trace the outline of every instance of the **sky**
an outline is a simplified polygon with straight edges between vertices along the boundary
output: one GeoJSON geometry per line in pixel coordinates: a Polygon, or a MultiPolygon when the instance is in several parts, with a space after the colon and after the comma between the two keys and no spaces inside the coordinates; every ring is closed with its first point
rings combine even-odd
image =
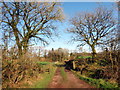
{"type": "MultiPolygon", "coordinates": [[[[72,35],[68,33],[67,34],[67,30],[66,32],[67,28],[69,28],[69,24],[68,20],[75,16],[78,12],[79,13],[86,11],[84,12],[90,12],[94,10],[94,9],[100,5],[102,5],[108,8],[113,8],[114,3],[112,2],[105,2],[101,3],[93,2],[63,2],[62,5],[62,7],[66,17],[66,20],[63,22],[62,23],[58,23],[57,27],[58,26],[57,32],[58,31],[60,35],[59,35],[60,37],[59,38],[55,37],[53,37],[53,38],[55,42],[53,42],[51,41],[49,45],[45,47],[45,49],[50,50],[53,48],[55,49],[60,48],[65,48],[71,50],[71,51],[76,50],[77,50],[76,46],[78,45],[78,42],[74,43],[68,43],[71,39],[71,37],[72,35]]],[[[88,45],[86,45],[83,47],[83,51],[89,52],[91,51],[88,45]]],[[[96,51],[100,51],[100,48],[99,47],[95,48],[98,50],[96,51]]]]}
{"type": "MultiPolygon", "coordinates": [[[[59,36],[59,37],[54,36],[52,37],[54,41],[50,40],[47,41],[49,41],[49,45],[45,46],[44,49],[49,50],[51,50],[53,47],[54,49],[61,48],[65,48],[71,50],[71,51],[76,50],[77,50],[76,46],[80,43],[77,42],[74,43],[70,41],[71,39],[72,34],[70,34],[67,32],[67,28],[69,28],[69,24],[70,25],[68,21],[70,19],[76,15],[77,13],[81,13],[85,11],[86,12],[90,12],[94,10],[94,9],[100,5],[102,5],[106,7],[111,9],[112,7],[113,9],[114,2],[105,2],[101,3],[95,2],[62,2],[63,13],[65,14],[65,20],[62,22],[61,23],[59,22],[56,23],[57,28],[56,31],[58,32],[59,36]]],[[[83,51],[89,52],[91,51],[89,47],[89,46],[85,45],[83,48],[83,51]]],[[[40,46],[44,47],[43,46],[41,43],[39,43],[35,46],[40,46]]],[[[101,51],[100,50],[97,46],[96,50],[97,48],[97,51],[101,51]]]]}

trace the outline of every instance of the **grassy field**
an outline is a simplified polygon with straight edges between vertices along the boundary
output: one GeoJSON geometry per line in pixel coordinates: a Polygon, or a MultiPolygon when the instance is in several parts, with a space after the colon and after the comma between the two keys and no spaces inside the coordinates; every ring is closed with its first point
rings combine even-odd
{"type": "Polygon", "coordinates": [[[92,56],[78,56],[77,59],[81,59],[92,58],[92,56]]]}
{"type": "Polygon", "coordinates": [[[41,65],[46,65],[51,64],[51,62],[36,62],[41,65]]]}

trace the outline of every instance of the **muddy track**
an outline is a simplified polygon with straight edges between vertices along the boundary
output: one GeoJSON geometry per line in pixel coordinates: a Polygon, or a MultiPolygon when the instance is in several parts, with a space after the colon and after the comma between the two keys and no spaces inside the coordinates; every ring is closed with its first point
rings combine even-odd
{"type": "Polygon", "coordinates": [[[61,68],[59,67],[56,71],[56,72],[51,82],[48,86],[48,88],[95,88],[93,87],[87,83],[85,81],[81,80],[74,75],[71,71],[65,70],[65,71],[67,75],[67,79],[65,81],[61,75],[61,68]]]}

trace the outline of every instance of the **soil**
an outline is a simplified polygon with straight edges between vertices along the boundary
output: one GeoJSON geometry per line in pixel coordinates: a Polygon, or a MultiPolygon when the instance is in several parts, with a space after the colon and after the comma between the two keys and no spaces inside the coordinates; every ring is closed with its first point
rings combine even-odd
{"type": "Polygon", "coordinates": [[[59,67],[56,71],[56,72],[51,82],[48,86],[48,88],[95,88],[93,87],[87,83],[85,81],[81,80],[74,75],[71,71],[67,70],[65,70],[65,71],[67,75],[67,77],[65,81],[61,75],[60,69],[59,67]]]}

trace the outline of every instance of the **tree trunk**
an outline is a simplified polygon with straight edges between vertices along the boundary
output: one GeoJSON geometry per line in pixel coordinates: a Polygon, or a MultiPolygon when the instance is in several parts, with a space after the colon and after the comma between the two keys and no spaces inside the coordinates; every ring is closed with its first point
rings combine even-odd
{"type": "Polygon", "coordinates": [[[18,58],[21,58],[22,54],[22,46],[21,45],[17,45],[18,47],[18,58]]]}
{"type": "Polygon", "coordinates": [[[14,26],[16,25],[14,25],[12,26],[15,37],[15,39],[18,49],[18,57],[19,59],[22,55],[22,46],[18,35],[18,31],[17,33],[18,29],[14,26]]]}
{"type": "Polygon", "coordinates": [[[112,66],[112,73],[114,73],[114,68],[113,70],[114,65],[112,57],[112,49],[109,53],[112,66]]]}
{"type": "Polygon", "coordinates": [[[24,54],[26,54],[28,50],[29,37],[25,37],[23,40],[22,45],[23,43],[24,54]]]}
{"type": "Polygon", "coordinates": [[[94,61],[96,57],[96,53],[95,46],[94,45],[91,46],[92,50],[92,58],[94,61]]]}
{"type": "Polygon", "coordinates": [[[23,47],[24,51],[24,54],[26,54],[28,50],[28,42],[25,42],[23,47]]]}

